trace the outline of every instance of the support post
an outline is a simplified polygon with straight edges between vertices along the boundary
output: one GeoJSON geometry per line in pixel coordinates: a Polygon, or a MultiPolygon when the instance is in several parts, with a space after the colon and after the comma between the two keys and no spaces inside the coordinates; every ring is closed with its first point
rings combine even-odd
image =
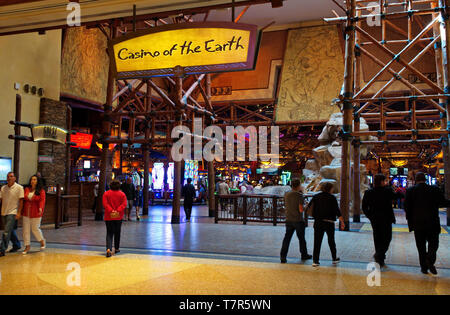
{"type": "MultiPolygon", "coordinates": [[[[444,12],[441,12],[440,24],[441,38],[442,67],[442,79],[445,93],[450,93],[450,81],[449,77],[450,73],[449,60],[450,52],[450,48],[448,41],[450,34],[450,22],[449,17],[450,11],[448,5],[450,5],[450,0],[439,0],[439,4],[444,12]]],[[[445,185],[445,190],[446,198],[450,200],[450,147],[449,145],[450,135],[444,139],[442,147],[444,155],[443,159],[444,161],[445,185]]],[[[450,123],[449,99],[445,100],[446,117],[447,125],[440,127],[450,129],[449,121],[450,123]]],[[[450,208],[447,208],[447,226],[450,226],[450,208]]]]}
{"type": "MultiPolygon", "coordinates": [[[[360,176],[360,150],[359,137],[355,137],[355,140],[353,144],[353,205],[352,209],[353,215],[353,222],[358,223],[360,222],[361,206],[360,176]]],[[[355,60],[354,89],[357,93],[360,89],[361,75],[361,53],[355,51],[355,60]]],[[[354,131],[356,132],[360,131],[360,116],[354,113],[354,131]]],[[[360,41],[360,35],[357,33],[355,33],[355,42],[359,47],[360,41]]],[[[385,35],[385,25],[383,22],[382,27],[382,31],[384,37],[385,35]]],[[[356,107],[354,111],[355,112],[359,111],[359,107],[356,107]]],[[[362,14],[359,10],[357,13],[358,17],[362,14]]],[[[361,22],[357,22],[357,26],[361,26],[361,22]]],[[[380,5],[382,4],[382,0],[380,0],[380,5]]]]}
{"type": "MultiPolygon", "coordinates": [[[[171,224],[177,224],[181,223],[180,215],[181,187],[181,161],[174,161],[174,189],[173,196],[172,213],[172,217],[171,224]]],[[[177,75],[175,79],[176,83],[176,95],[177,105],[181,103],[183,97],[182,92],[183,79],[181,73],[177,73],[177,75]]],[[[181,122],[182,114],[177,112],[177,116],[176,119],[177,123],[181,125],[182,121],[181,122]]],[[[169,137],[169,134],[166,135],[169,137]]]]}
{"type": "MultiPolygon", "coordinates": [[[[150,134],[151,130],[150,121],[146,120],[145,133],[145,139],[146,143],[143,147],[144,163],[144,176],[143,199],[143,215],[148,215],[149,201],[149,175],[150,153],[149,149],[150,143],[150,134]]],[[[147,79],[147,88],[146,111],[150,112],[152,104],[151,96],[151,87],[147,79]]]]}
{"type": "MultiPolygon", "coordinates": [[[[353,222],[358,223],[360,222],[361,206],[361,202],[360,179],[360,150],[359,137],[356,137],[355,141],[353,145],[353,222]]],[[[360,118],[355,116],[354,127],[355,132],[360,130],[360,118]]]]}
{"type": "Polygon", "coordinates": [[[83,191],[83,183],[80,182],[79,185],[79,192],[78,209],[78,226],[81,226],[82,224],[82,209],[83,191]]]}
{"type": "MultiPolygon", "coordinates": [[[[71,146],[67,144],[66,145],[66,166],[64,192],[67,196],[68,195],[70,194],[71,172],[71,146]]],[[[66,121],[66,125],[68,133],[66,137],[66,142],[70,142],[71,137],[72,121],[72,111],[71,107],[67,104],[66,121]]],[[[66,222],[69,220],[67,210],[68,212],[69,206],[69,200],[67,199],[63,201],[65,204],[63,216],[63,221],[66,222]]]]}
{"type": "Polygon", "coordinates": [[[56,189],[56,202],[55,221],[55,229],[58,229],[60,225],[61,217],[61,188],[60,184],[57,184],[56,189]]]}
{"type": "MultiPolygon", "coordinates": [[[[14,140],[14,148],[13,167],[14,175],[16,176],[17,182],[19,182],[20,162],[20,141],[17,136],[20,136],[21,131],[21,127],[20,126],[16,124],[14,128],[15,139],[14,140]]],[[[21,119],[21,96],[18,94],[16,94],[16,106],[15,121],[20,123],[21,119]]]]}
{"type": "MultiPolygon", "coordinates": [[[[99,192],[95,218],[96,221],[103,221],[103,195],[106,189],[107,169],[107,164],[109,160],[109,145],[106,141],[101,141],[102,145],[101,163],[100,168],[99,188],[99,192]]],[[[109,114],[112,112],[112,104],[114,95],[115,79],[113,75],[114,71],[112,63],[110,61],[108,76],[107,91],[106,102],[104,106],[104,115],[102,125],[102,138],[110,137],[111,132],[111,123],[109,114]]],[[[116,27],[111,24],[110,31],[110,37],[115,39],[116,31],[116,27]]]]}
{"type": "MultiPolygon", "coordinates": [[[[215,176],[214,161],[209,161],[211,162],[207,162],[208,168],[208,199],[209,213],[209,217],[214,217],[215,213],[215,208],[216,204],[215,199],[215,176]]],[[[205,79],[206,85],[205,83],[206,96],[208,101],[207,102],[211,103],[211,74],[207,74],[205,79]]],[[[209,118],[206,120],[210,123],[212,123],[211,119],[209,118]]]]}
{"type": "MultiPolygon", "coordinates": [[[[349,183],[350,173],[350,149],[352,126],[353,107],[352,100],[354,96],[354,68],[355,46],[355,22],[353,18],[347,21],[346,26],[346,39],[345,62],[345,67],[343,93],[343,129],[342,152],[341,181],[340,194],[341,192],[340,206],[345,224],[344,230],[349,231],[349,217],[350,187],[349,183]]],[[[356,17],[356,0],[347,1],[347,7],[350,17],[356,17]]]]}

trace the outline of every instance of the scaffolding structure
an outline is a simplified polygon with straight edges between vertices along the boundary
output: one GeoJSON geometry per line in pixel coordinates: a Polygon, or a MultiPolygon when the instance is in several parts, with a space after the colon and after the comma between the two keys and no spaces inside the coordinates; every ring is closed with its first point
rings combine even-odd
{"type": "MultiPolygon", "coordinates": [[[[323,19],[328,23],[345,24],[345,67],[344,82],[340,98],[340,102],[344,117],[342,156],[341,197],[340,204],[346,224],[345,230],[349,230],[350,201],[353,196],[353,221],[359,223],[360,209],[360,145],[374,145],[389,146],[407,144],[414,146],[430,144],[438,144],[442,146],[444,155],[446,195],[450,197],[450,168],[449,149],[450,115],[449,111],[450,83],[449,55],[450,51],[447,40],[450,35],[450,0],[350,0],[341,4],[335,0],[331,0],[344,11],[345,16],[323,19]],[[414,65],[426,54],[433,54],[436,65],[436,83],[414,65]],[[362,58],[363,55],[376,64],[380,69],[365,85],[361,87],[361,68],[367,66],[362,58]],[[368,19],[378,19],[381,36],[374,36],[362,27],[362,22],[368,19]],[[360,117],[375,119],[379,124],[379,131],[360,131],[360,117]],[[374,94],[369,94],[368,90],[387,72],[393,77],[374,94]],[[400,120],[408,122],[408,127],[403,130],[390,130],[387,123],[400,120]],[[370,45],[375,47],[391,60],[385,63],[365,48],[370,45]],[[435,119],[441,120],[440,128],[431,129],[422,126],[421,121],[435,119]],[[421,85],[411,83],[405,77],[405,73],[412,73],[421,81],[421,85]],[[401,82],[408,92],[395,93],[394,82],[401,82]],[[388,27],[404,37],[401,39],[389,37],[388,27]],[[398,23],[399,19],[407,19],[407,29],[401,28],[398,23]],[[393,109],[392,105],[403,101],[405,109],[393,109]],[[421,50],[411,58],[405,56],[408,51],[410,55],[412,48],[421,50]],[[351,145],[353,145],[353,179],[351,182],[351,145]],[[379,140],[359,140],[364,136],[377,136],[379,140]],[[395,52],[389,44],[401,45],[403,47],[395,52]],[[396,72],[392,67],[396,63],[403,68],[396,72]]],[[[447,225],[450,224],[450,211],[447,209],[447,225]]]]}

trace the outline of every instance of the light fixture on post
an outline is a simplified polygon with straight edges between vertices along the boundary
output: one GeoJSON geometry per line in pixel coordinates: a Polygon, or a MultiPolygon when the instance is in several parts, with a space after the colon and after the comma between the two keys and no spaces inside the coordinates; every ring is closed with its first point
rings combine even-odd
{"type": "Polygon", "coordinates": [[[276,8],[284,6],[283,5],[283,0],[271,0],[272,8],[276,8]]]}

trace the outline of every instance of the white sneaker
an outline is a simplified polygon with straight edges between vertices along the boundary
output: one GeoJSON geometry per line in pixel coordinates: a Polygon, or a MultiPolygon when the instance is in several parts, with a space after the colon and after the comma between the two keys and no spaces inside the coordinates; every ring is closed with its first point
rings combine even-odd
{"type": "Polygon", "coordinates": [[[340,258],[336,258],[336,260],[334,260],[333,259],[332,264],[337,265],[339,262],[340,264],[340,258]]]}
{"type": "Polygon", "coordinates": [[[320,265],[320,263],[314,263],[313,262],[312,267],[319,267],[320,265]]]}
{"type": "Polygon", "coordinates": [[[43,251],[46,247],[46,242],[44,239],[44,245],[40,247],[40,250],[43,251]]]}

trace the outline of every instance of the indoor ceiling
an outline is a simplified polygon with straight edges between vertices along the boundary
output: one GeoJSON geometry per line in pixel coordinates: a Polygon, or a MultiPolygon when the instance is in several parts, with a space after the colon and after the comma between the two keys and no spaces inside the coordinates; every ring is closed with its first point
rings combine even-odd
{"type": "MultiPolygon", "coordinates": [[[[239,22],[253,24],[263,27],[274,21],[276,25],[283,25],[306,21],[320,20],[325,17],[333,17],[332,9],[339,12],[337,6],[331,0],[283,0],[283,7],[273,8],[269,0],[235,0],[236,5],[241,5],[236,8],[235,14],[236,18],[245,8],[248,4],[252,3],[239,22]]],[[[66,27],[66,19],[69,12],[66,10],[67,0],[0,0],[0,34],[5,34],[49,28],[66,27]]],[[[164,12],[174,12],[178,10],[186,10],[203,7],[226,6],[231,4],[231,0],[116,0],[80,0],[81,10],[81,22],[84,23],[114,18],[132,16],[134,3],[137,9],[137,15],[149,15],[164,12]]],[[[220,8],[209,11],[208,21],[231,21],[231,8],[220,8]]],[[[193,20],[203,21],[205,13],[194,14],[193,20]]],[[[198,11],[206,13],[204,9],[198,11]]]]}

